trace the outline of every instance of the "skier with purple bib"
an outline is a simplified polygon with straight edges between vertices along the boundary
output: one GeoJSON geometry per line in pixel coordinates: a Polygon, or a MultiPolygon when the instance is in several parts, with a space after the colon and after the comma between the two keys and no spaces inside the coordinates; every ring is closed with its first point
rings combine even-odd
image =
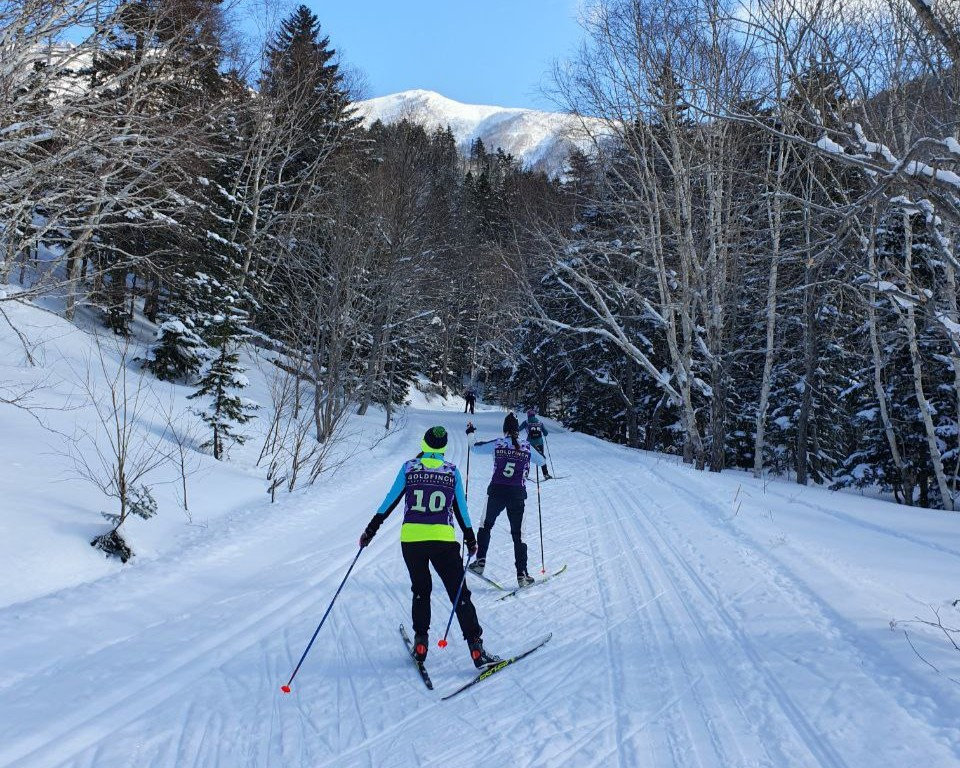
{"type": "Polygon", "coordinates": [[[477,552],[477,543],[469,516],[460,472],[455,465],[444,460],[448,434],[441,425],[427,430],[422,441],[420,455],[402,465],[391,488],[360,538],[361,548],[368,545],[384,521],[400,502],[404,500],[404,515],[400,535],[402,554],[411,579],[412,600],[413,654],[416,661],[423,662],[427,655],[431,610],[430,600],[432,588],[431,565],[441,579],[451,601],[455,601],[460,589],[460,597],[455,606],[455,612],[475,666],[483,668],[499,662],[499,658],[486,652],[483,647],[481,627],[466,584],[461,585],[464,575],[463,567],[453,525],[455,520],[462,531],[465,545],[472,556],[477,552]]]}
{"type": "Polygon", "coordinates": [[[545,466],[545,459],[533,450],[529,442],[519,439],[519,425],[515,415],[511,411],[504,420],[503,430],[505,437],[489,441],[476,442],[472,449],[478,453],[494,455],[494,469],[492,478],[487,490],[488,500],[483,520],[477,536],[477,559],[467,567],[479,574],[483,573],[492,529],[500,513],[506,510],[514,545],[514,554],[518,585],[522,587],[531,585],[535,580],[527,573],[527,546],[522,540],[522,525],[526,495],[525,483],[531,463],[541,466],[545,466]]]}
{"type": "MultiPolygon", "coordinates": [[[[519,425],[519,431],[526,430],[528,443],[541,455],[546,459],[545,448],[545,437],[549,434],[545,425],[539,419],[535,410],[532,408],[526,411],[527,419],[519,425]]],[[[546,463],[542,466],[542,473],[545,479],[551,479],[546,463]]]]}

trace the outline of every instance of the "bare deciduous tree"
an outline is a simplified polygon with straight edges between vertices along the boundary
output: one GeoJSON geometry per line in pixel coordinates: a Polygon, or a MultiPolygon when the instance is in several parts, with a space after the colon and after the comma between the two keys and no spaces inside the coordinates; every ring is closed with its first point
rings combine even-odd
{"type": "Polygon", "coordinates": [[[80,426],[67,448],[77,475],[117,502],[116,511],[102,513],[111,525],[111,532],[95,538],[92,544],[126,561],[133,553],[123,540],[120,529],[132,514],[147,519],[156,513],[156,504],[145,481],[148,475],[170,459],[166,430],[156,431],[146,421],[160,412],[159,404],[147,378],[132,359],[130,342],[125,339],[96,337],[96,352],[88,358],[85,370],[77,372],[78,380],[86,404],[96,416],[93,429],[80,426]]]}

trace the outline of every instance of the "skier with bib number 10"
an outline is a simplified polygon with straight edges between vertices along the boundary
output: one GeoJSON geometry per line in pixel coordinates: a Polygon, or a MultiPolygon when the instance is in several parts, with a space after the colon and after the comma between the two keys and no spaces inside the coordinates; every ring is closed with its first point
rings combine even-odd
{"type": "Polygon", "coordinates": [[[452,603],[456,601],[455,612],[475,666],[480,669],[499,663],[501,659],[485,651],[481,637],[482,633],[470,592],[463,580],[464,572],[453,525],[455,520],[461,529],[468,551],[474,555],[477,545],[469,515],[460,472],[455,465],[444,460],[448,434],[441,425],[427,430],[421,443],[421,454],[402,465],[391,488],[360,538],[360,547],[367,547],[384,521],[400,502],[404,500],[404,513],[400,536],[402,554],[410,576],[412,594],[413,657],[420,663],[426,659],[431,615],[431,565],[441,580],[452,603]]]}
{"type": "Polygon", "coordinates": [[[542,455],[534,450],[529,442],[519,439],[519,425],[515,415],[511,411],[505,419],[503,427],[504,437],[488,441],[479,441],[473,444],[473,452],[494,455],[493,475],[487,490],[488,498],[486,510],[477,537],[477,558],[467,567],[479,574],[483,573],[492,530],[498,516],[506,509],[514,546],[514,555],[518,586],[523,587],[533,584],[534,580],[527,571],[527,546],[522,540],[522,526],[526,495],[525,483],[531,463],[544,467],[546,462],[542,455]]]}

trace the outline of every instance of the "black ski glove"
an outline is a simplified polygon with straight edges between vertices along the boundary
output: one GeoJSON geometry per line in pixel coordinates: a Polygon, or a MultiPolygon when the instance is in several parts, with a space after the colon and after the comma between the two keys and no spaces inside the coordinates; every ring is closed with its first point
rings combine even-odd
{"type": "Polygon", "coordinates": [[[469,554],[471,557],[475,556],[478,550],[477,540],[473,531],[472,528],[468,528],[463,535],[465,545],[469,554]]]}
{"type": "Polygon", "coordinates": [[[469,435],[477,431],[476,430],[476,429],[472,422],[468,422],[466,429],[466,434],[469,435]]]}
{"type": "Polygon", "coordinates": [[[359,546],[362,548],[368,546],[376,534],[384,519],[381,515],[377,514],[371,520],[359,539],[359,546]]]}

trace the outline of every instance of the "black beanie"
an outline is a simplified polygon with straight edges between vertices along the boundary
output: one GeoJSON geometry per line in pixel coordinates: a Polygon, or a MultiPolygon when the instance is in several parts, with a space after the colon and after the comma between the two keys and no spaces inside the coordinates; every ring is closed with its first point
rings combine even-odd
{"type": "Polygon", "coordinates": [[[519,431],[519,422],[512,411],[507,414],[504,420],[503,429],[504,434],[517,434],[519,431]]]}
{"type": "Polygon", "coordinates": [[[444,427],[440,426],[435,426],[426,431],[423,438],[423,445],[429,448],[430,451],[441,452],[445,450],[448,440],[447,433],[444,427]]]}

